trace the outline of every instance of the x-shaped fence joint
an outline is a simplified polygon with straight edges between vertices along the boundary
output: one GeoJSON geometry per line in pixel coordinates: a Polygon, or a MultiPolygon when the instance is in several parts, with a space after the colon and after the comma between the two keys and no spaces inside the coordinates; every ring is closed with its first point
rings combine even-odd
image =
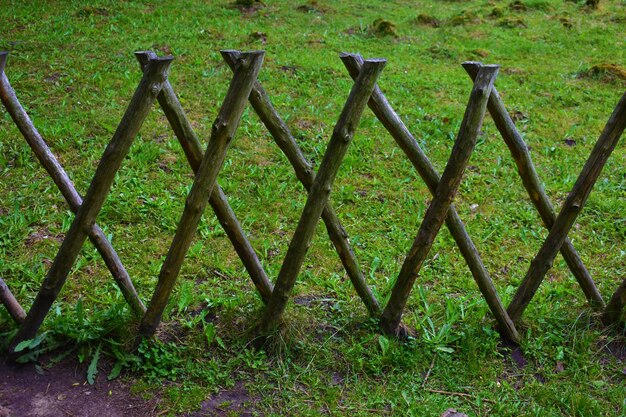
{"type": "MultiPolygon", "coordinates": [[[[477,284],[497,322],[504,338],[515,343],[519,342],[519,335],[508,315],[489,274],[481,259],[477,249],[468,233],[453,204],[449,208],[445,220],[446,224],[458,246],[477,284]]],[[[434,195],[440,182],[440,177],[434,166],[422,150],[416,140],[391,106],[379,87],[377,86],[372,94],[368,105],[378,119],[388,131],[426,184],[430,192],[434,195]]],[[[353,79],[357,77],[363,62],[361,55],[344,53],[339,56],[353,79]]]]}
{"type": "MultiPolygon", "coordinates": [[[[315,176],[312,165],[305,157],[287,126],[272,105],[267,94],[258,81],[254,85],[249,98],[253,108],[272,136],[275,142],[290,162],[298,179],[307,191],[311,189],[315,176]]],[[[322,213],[322,219],[326,226],[329,237],[335,248],[353,286],[372,316],[378,317],[381,311],[379,303],[367,283],[348,239],[348,235],[341,223],[329,199],[322,213]]],[[[233,50],[220,51],[226,63],[233,69],[235,63],[241,52],[233,50]]]]}
{"type": "Polygon", "coordinates": [[[14,349],[20,342],[33,338],[62,288],[91,228],[95,226],[95,220],[107,197],[117,172],[152,105],[166,77],[172,57],[151,60],[113,137],[106,148],[84,199],[81,204],[38,294],[22,325],[11,343],[10,350],[14,356],[14,349]]]}
{"type": "Polygon", "coordinates": [[[160,321],[168,300],[205,208],[215,186],[217,177],[222,167],[228,149],[237,128],[253,84],[257,77],[262,64],[264,55],[264,51],[254,51],[242,55],[239,61],[225,98],[214,124],[209,142],[186,200],[184,209],[175,234],[160,272],[157,286],[140,326],[137,343],[144,337],[150,337],[155,331],[160,321]]]}
{"type": "MultiPolygon", "coordinates": [[[[592,190],[594,185],[608,159],[618,142],[626,126],[626,92],[621,98],[594,147],[571,191],[565,201],[540,250],[532,261],[523,281],[518,288],[507,310],[514,321],[519,321],[524,311],[534,296],[565,240],[578,215],[582,210],[584,205],[592,190]]],[[[610,312],[615,310],[614,297],[611,302],[610,312]]]]}
{"type": "Polygon", "coordinates": [[[383,312],[380,322],[382,330],[388,334],[403,337],[407,336],[407,331],[401,324],[401,317],[418,274],[445,219],[446,215],[457,192],[466,166],[473,151],[481,128],[487,104],[488,97],[498,72],[499,67],[494,65],[481,68],[473,87],[461,126],[450,156],[432,201],[425,214],[413,244],[407,255],[392,291],[391,296],[383,312]]]}
{"type": "MultiPolygon", "coordinates": [[[[238,219],[229,204],[226,195],[217,183],[209,198],[209,202],[215,214],[250,276],[264,303],[267,303],[272,291],[272,286],[263,268],[238,219]]],[[[194,131],[170,83],[167,79],[157,99],[182,147],[193,172],[197,173],[203,158],[203,153],[201,143],[194,131]]],[[[135,54],[140,64],[143,69],[151,57],[155,57],[156,53],[149,51],[142,51],[135,54]]]]}

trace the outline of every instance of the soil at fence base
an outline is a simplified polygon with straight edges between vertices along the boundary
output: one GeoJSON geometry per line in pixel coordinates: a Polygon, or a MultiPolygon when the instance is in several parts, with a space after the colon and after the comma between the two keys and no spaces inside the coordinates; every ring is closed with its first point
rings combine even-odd
{"type": "MultiPolygon", "coordinates": [[[[18,365],[9,362],[0,354],[0,417],[91,417],[95,416],[118,417],[153,417],[167,414],[168,410],[160,401],[161,392],[155,392],[148,400],[131,393],[132,383],[119,378],[108,382],[105,376],[110,372],[111,364],[105,360],[94,385],[89,385],[86,381],[87,363],[80,364],[73,360],[64,361],[47,370],[42,375],[37,372],[34,364],[18,365]]],[[[226,416],[235,414],[242,416],[263,416],[254,408],[254,403],[260,400],[249,393],[242,383],[238,382],[230,389],[224,389],[215,394],[207,396],[206,400],[197,405],[199,410],[181,415],[187,417],[226,416]]]]}
{"type": "Polygon", "coordinates": [[[20,365],[9,364],[4,357],[0,356],[0,417],[49,417],[66,416],[87,417],[96,416],[119,417],[136,417],[153,416],[158,413],[159,399],[145,400],[130,393],[130,384],[121,380],[107,381],[104,376],[99,377],[93,386],[86,383],[86,364],[78,364],[72,360],[55,365],[51,370],[45,370],[42,376],[36,372],[34,364],[20,365]]]}

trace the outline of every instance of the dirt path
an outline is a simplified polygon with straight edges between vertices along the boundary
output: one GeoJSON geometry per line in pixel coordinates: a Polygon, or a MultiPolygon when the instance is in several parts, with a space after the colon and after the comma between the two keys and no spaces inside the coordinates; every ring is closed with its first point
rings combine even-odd
{"type": "Polygon", "coordinates": [[[86,364],[79,364],[70,361],[56,365],[50,370],[45,370],[42,376],[37,373],[33,364],[21,365],[7,364],[6,359],[0,356],[0,417],[87,417],[96,416],[119,417],[135,417],[154,416],[158,414],[159,399],[145,400],[131,394],[129,384],[121,380],[108,381],[101,375],[93,386],[86,382],[86,364]]]}

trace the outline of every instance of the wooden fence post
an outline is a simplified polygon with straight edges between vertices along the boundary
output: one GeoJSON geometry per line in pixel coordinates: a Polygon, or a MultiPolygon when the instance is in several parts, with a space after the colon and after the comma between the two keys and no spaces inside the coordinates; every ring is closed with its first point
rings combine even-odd
{"type": "Polygon", "coordinates": [[[313,234],[329,198],[333,182],[352,139],[363,111],[375,86],[376,81],[386,62],[385,60],[367,60],[360,75],[355,82],[337,123],[334,129],[329,143],[315,179],[312,185],[299,222],[297,226],[278,276],[271,299],[267,306],[261,322],[261,332],[266,333],[274,326],[278,324],[295,283],[313,234]]]}
{"type": "Polygon", "coordinates": [[[12,342],[10,350],[13,354],[16,346],[22,341],[33,338],[58,295],[83,244],[110,190],[114,177],[127,153],[145,118],[149,112],[166,78],[172,57],[151,60],[111,141],[108,145],[99,164],[91,184],[71,226],[33,304],[24,322],[12,342]]]}
{"type": "MultiPolygon", "coordinates": [[[[217,183],[209,198],[209,202],[218,219],[250,276],[264,303],[267,303],[272,291],[272,286],[253,248],[228,202],[227,198],[220,186],[217,183]]],[[[194,131],[170,83],[166,79],[164,86],[157,99],[182,147],[193,172],[197,173],[202,160],[203,154],[200,141],[194,131]]],[[[143,70],[149,59],[157,56],[154,52],[142,51],[135,54],[143,70]]]]}
{"type": "Polygon", "coordinates": [[[498,66],[484,66],[480,71],[475,82],[460,130],[449,160],[443,173],[433,199],[425,215],[413,244],[405,260],[392,291],[391,296],[383,312],[380,322],[382,330],[388,334],[402,337],[406,335],[406,330],[401,324],[401,318],[412,288],[423,263],[444,220],[460,184],[466,165],[473,150],[482,124],[489,96],[498,72],[498,66]]]}
{"type": "Polygon", "coordinates": [[[186,201],[183,213],[173,240],[160,272],[158,283],[148,308],[139,328],[139,337],[150,337],[157,328],[181,267],[206,205],[215,185],[218,174],[222,167],[225,157],[238,125],[253,84],[262,66],[264,51],[256,51],[243,54],[237,63],[236,70],[220,111],[212,129],[211,138],[186,201]]]}
{"type": "MultiPolygon", "coordinates": [[[[251,104],[257,114],[272,136],[275,142],[286,156],[291,164],[299,180],[307,191],[311,189],[315,176],[313,168],[302,153],[288,127],[278,114],[271,103],[267,94],[258,81],[254,85],[249,98],[251,104]]],[[[381,311],[380,306],[368,285],[356,259],[355,255],[349,242],[347,233],[341,223],[330,201],[328,201],[322,213],[322,219],[326,226],[328,234],[354,287],[371,315],[377,317],[381,311]]],[[[222,56],[228,65],[233,68],[237,58],[240,55],[240,51],[228,50],[222,52],[222,56]]]]}
{"type": "Polygon", "coordinates": [[[518,288],[508,308],[509,314],[514,322],[519,322],[524,311],[539,287],[546,273],[551,267],[555,257],[565,240],[578,215],[582,210],[589,195],[608,158],[614,149],[626,125],[626,92],[620,100],[606,125],[583,168],[573,188],[563,205],[544,243],[531,263],[530,267],[524,279],[518,288]]]}
{"type": "MultiPolygon", "coordinates": [[[[57,186],[73,213],[77,213],[83,202],[81,197],[75,188],[69,177],[54,155],[50,150],[18,100],[4,72],[0,70],[0,99],[37,158],[57,186]]],[[[139,297],[127,272],[114,249],[103,232],[97,224],[93,224],[88,231],[88,236],[102,257],[133,313],[138,317],[142,317],[145,311],[145,307],[139,297]]],[[[6,53],[0,55],[0,67],[4,67],[6,60],[6,53]]]]}
{"type": "MultiPolygon", "coordinates": [[[[497,322],[503,337],[515,343],[519,343],[519,335],[512,321],[509,317],[490,276],[480,257],[477,249],[468,233],[453,204],[449,208],[445,219],[446,225],[454,239],[491,311],[497,322]]],[[[368,103],[369,107],[394,139],[424,181],[433,196],[440,182],[440,176],[411,133],[391,106],[377,85],[368,103]]],[[[344,54],[340,58],[353,79],[357,77],[364,59],[358,54],[344,54]]]]}
{"type": "MultiPolygon", "coordinates": [[[[554,223],[556,216],[554,209],[536,172],[527,146],[516,128],[514,123],[507,111],[495,87],[494,86],[488,104],[488,109],[517,166],[518,173],[545,226],[549,230],[554,223]]],[[[604,301],[594,282],[576,250],[570,240],[566,238],[560,250],[570,270],[583,290],[588,300],[596,307],[604,306],[604,301]]],[[[464,66],[470,78],[474,80],[482,64],[478,62],[468,62],[464,66]]]]}

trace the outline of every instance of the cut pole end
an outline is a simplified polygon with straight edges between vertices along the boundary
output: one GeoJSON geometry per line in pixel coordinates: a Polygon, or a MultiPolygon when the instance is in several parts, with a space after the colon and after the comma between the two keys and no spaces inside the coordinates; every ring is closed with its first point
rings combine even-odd
{"type": "Polygon", "coordinates": [[[224,49],[219,52],[223,55],[237,55],[241,54],[241,52],[240,50],[232,49],[224,49]]]}
{"type": "Polygon", "coordinates": [[[150,59],[153,59],[157,57],[156,53],[152,51],[148,50],[143,50],[145,51],[135,51],[134,54],[135,56],[142,68],[148,63],[150,59]]]}
{"type": "Polygon", "coordinates": [[[478,67],[478,68],[483,66],[483,64],[479,61],[466,61],[461,64],[463,66],[461,67],[467,68],[478,67]]]}
{"type": "Polygon", "coordinates": [[[342,61],[346,65],[353,64],[357,64],[362,65],[362,64],[364,60],[360,54],[347,53],[343,52],[339,54],[339,56],[342,61]]]}
{"type": "Polygon", "coordinates": [[[262,62],[265,54],[264,50],[243,51],[235,50],[221,50],[220,52],[223,58],[226,62],[232,69],[240,63],[246,60],[251,63],[260,61],[262,62]]]}
{"type": "Polygon", "coordinates": [[[152,61],[163,62],[163,63],[172,61],[175,59],[173,55],[168,55],[166,56],[159,57],[159,56],[150,57],[151,62],[152,61]]]}
{"type": "Polygon", "coordinates": [[[387,62],[387,60],[383,58],[373,58],[365,60],[365,62],[372,63],[372,64],[385,65],[387,62]]]}
{"type": "Polygon", "coordinates": [[[241,55],[241,51],[232,49],[228,49],[224,50],[221,50],[220,53],[222,57],[227,64],[232,70],[237,60],[241,55]]]}
{"type": "Polygon", "coordinates": [[[261,50],[243,51],[232,49],[223,49],[225,50],[220,50],[220,54],[224,56],[225,55],[235,56],[246,55],[263,55],[265,54],[265,50],[261,50]]]}
{"type": "Polygon", "coordinates": [[[357,53],[341,52],[339,54],[340,59],[343,59],[341,60],[348,58],[354,59],[358,57],[361,57],[361,55],[357,53]]]}

